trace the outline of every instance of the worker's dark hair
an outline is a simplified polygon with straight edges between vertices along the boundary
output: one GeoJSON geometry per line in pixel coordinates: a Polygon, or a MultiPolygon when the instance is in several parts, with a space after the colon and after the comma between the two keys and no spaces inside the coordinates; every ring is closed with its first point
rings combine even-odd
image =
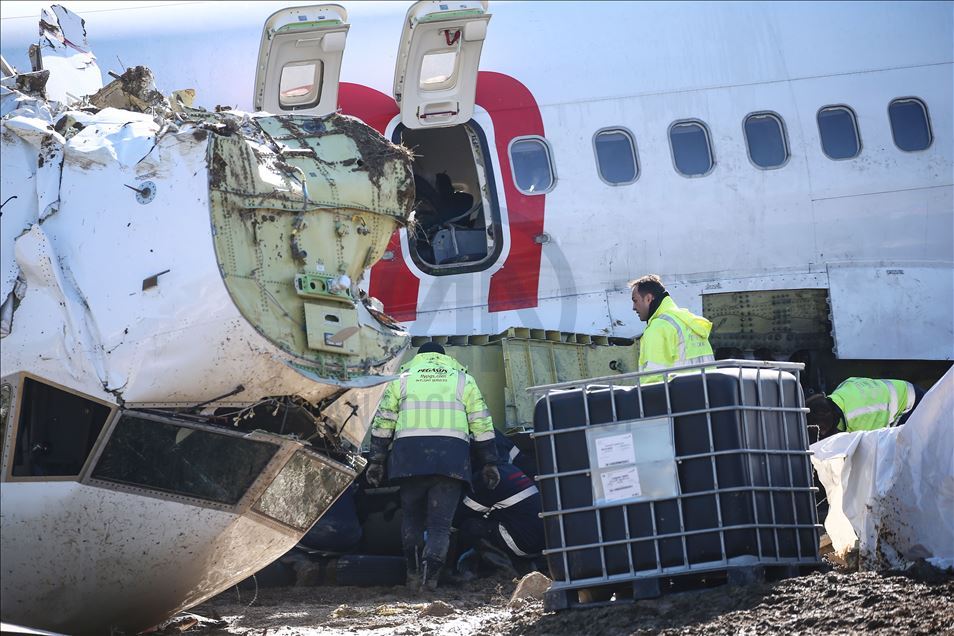
{"type": "Polygon", "coordinates": [[[810,426],[820,426],[825,429],[825,424],[834,423],[835,411],[830,399],[823,393],[817,393],[810,396],[806,399],[806,406],[810,411],[807,417],[807,424],[810,426]]]}
{"type": "Polygon", "coordinates": [[[650,274],[629,282],[628,285],[631,289],[635,288],[641,296],[651,292],[657,300],[666,294],[666,290],[659,276],[654,274],[650,274]]]}
{"type": "Polygon", "coordinates": [[[439,344],[435,342],[431,341],[424,344],[418,349],[418,354],[427,353],[434,353],[445,354],[444,348],[439,344]]]}

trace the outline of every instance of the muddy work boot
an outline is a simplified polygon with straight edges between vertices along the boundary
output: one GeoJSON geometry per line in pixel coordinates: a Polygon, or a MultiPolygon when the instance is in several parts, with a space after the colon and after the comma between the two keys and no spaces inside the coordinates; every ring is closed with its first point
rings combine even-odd
{"type": "Polygon", "coordinates": [[[425,590],[433,592],[437,589],[442,567],[442,563],[428,559],[423,562],[422,583],[421,591],[425,590]]]}
{"type": "Polygon", "coordinates": [[[422,576],[419,559],[419,552],[415,550],[405,554],[406,564],[406,588],[411,591],[416,592],[421,589],[422,581],[422,576]]]}

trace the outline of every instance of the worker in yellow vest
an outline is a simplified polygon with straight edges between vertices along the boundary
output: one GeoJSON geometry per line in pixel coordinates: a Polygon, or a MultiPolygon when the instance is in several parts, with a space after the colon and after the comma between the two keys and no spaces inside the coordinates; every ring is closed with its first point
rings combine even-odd
{"type": "Polygon", "coordinates": [[[402,543],[407,563],[407,586],[415,591],[419,588],[436,589],[448,549],[451,526],[455,510],[472,477],[470,439],[479,465],[477,473],[489,490],[495,489],[500,481],[493,423],[490,413],[473,377],[437,343],[429,342],[420,347],[413,359],[401,367],[399,378],[388,384],[373,421],[370,460],[366,470],[366,479],[373,488],[380,485],[386,476],[399,485],[402,510],[402,543]]]}
{"type": "MultiPolygon", "coordinates": [[[[639,341],[639,371],[649,371],[713,361],[714,357],[708,338],[712,328],[712,322],[677,306],[657,275],[646,275],[629,283],[632,293],[633,309],[647,325],[639,341]]],[[[663,381],[662,374],[642,377],[642,383],[663,381]]]]}
{"type": "Polygon", "coordinates": [[[805,402],[810,411],[807,424],[819,427],[819,440],[839,432],[848,432],[872,430],[903,424],[920,401],[924,393],[919,387],[902,380],[851,377],[840,384],[831,395],[815,394],[805,402]]]}

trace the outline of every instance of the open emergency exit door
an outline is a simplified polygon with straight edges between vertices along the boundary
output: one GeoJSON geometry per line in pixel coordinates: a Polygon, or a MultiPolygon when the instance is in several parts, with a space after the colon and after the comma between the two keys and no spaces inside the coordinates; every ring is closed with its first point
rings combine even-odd
{"type": "Polygon", "coordinates": [[[473,115],[479,59],[490,16],[487,1],[445,2],[427,0],[417,2],[409,9],[404,25],[399,53],[395,69],[394,96],[401,109],[401,122],[409,129],[453,126],[469,121],[473,115]]]}
{"type": "Polygon", "coordinates": [[[283,9],[271,15],[266,22],[261,40],[255,84],[254,107],[274,114],[291,113],[321,116],[335,112],[337,108],[338,86],[342,59],[349,27],[346,10],[338,5],[330,4],[283,9]]]}

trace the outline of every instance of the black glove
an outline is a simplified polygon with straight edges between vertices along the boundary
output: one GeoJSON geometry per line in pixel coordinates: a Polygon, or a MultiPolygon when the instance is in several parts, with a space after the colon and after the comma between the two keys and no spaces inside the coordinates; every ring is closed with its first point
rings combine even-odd
{"type": "Polygon", "coordinates": [[[481,476],[486,487],[491,490],[495,489],[498,485],[500,481],[500,474],[495,464],[486,464],[481,471],[481,476]]]}
{"type": "Polygon", "coordinates": [[[474,455],[478,465],[496,464],[499,460],[494,439],[490,439],[479,442],[473,442],[474,455]]]}
{"type": "Polygon", "coordinates": [[[365,474],[366,480],[371,487],[378,487],[384,480],[384,466],[380,463],[369,463],[366,469],[365,474]]]}

